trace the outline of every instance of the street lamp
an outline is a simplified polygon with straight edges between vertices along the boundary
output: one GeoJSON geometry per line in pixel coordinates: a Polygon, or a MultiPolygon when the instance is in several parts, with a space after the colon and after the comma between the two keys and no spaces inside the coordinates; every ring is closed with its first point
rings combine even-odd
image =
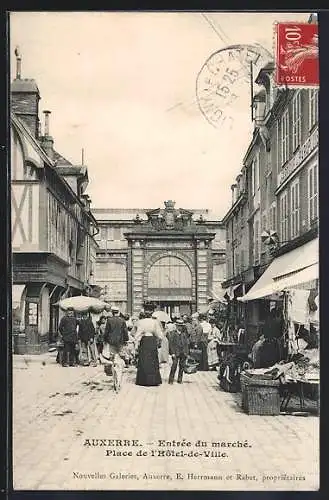
{"type": "Polygon", "coordinates": [[[265,117],[266,101],[266,93],[264,89],[263,89],[255,95],[253,99],[254,115],[254,119],[256,127],[257,126],[261,125],[263,122],[265,117]]]}
{"type": "Polygon", "coordinates": [[[270,150],[270,135],[268,129],[264,123],[265,116],[266,112],[266,93],[265,89],[263,89],[255,95],[253,100],[254,112],[254,119],[255,125],[259,130],[260,136],[263,143],[267,152],[271,151],[270,150]]]}

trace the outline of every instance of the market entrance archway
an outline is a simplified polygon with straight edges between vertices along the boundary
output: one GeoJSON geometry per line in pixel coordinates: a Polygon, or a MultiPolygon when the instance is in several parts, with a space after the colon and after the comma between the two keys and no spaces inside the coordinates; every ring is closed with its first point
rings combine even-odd
{"type": "Polygon", "coordinates": [[[148,274],[148,288],[147,293],[148,299],[157,303],[160,308],[166,311],[169,315],[176,314],[190,314],[191,312],[193,298],[192,295],[192,274],[190,268],[183,259],[173,256],[165,256],[158,259],[151,267],[148,274]]]}

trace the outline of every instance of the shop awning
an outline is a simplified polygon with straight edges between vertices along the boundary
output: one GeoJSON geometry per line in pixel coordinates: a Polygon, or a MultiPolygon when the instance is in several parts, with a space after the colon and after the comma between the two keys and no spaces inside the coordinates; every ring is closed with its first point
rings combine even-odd
{"type": "Polygon", "coordinates": [[[278,292],[318,278],[318,238],[315,239],[300,247],[274,259],[264,273],[249,291],[249,292],[239,299],[243,302],[263,298],[278,292]]]}
{"type": "Polygon", "coordinates": [[[278,288],[282,290],[295,287],[302,284],[316,280],[319,276],[319,271],[318,264],[314,264],[297,272],[295,272],[280,278],[275,278],[274,281],[275,288],[278,289],[278,288]]]}
{"type": "Polygon", "coordinates": [[[20,307],[22,296],[23,293],[25,288],[25,284],[21,285],[22,284],[13,284],[12,287],[12,308],[14,309],[18,307],[20,307]]]}
{"type": "Polygon", "coordinates": [[[210,297],[216,301],[217,301],[225,303],[227,302],[225,298],[226,293],[227,295],[227,290],[222,288],[219,288],[215,290],[213,289],[212,288],[211,293],[212,297],[210,297]]]}

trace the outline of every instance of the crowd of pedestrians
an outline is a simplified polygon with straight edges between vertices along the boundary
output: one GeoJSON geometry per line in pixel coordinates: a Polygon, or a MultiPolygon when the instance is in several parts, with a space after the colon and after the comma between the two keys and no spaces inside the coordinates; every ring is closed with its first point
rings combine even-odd
{"type": "Polygon", "coordinates": [[[203,314],[196,312],[190,317],[186,315],[169,317],[164,321],[156,317],[154,304],[146,302],[139,316],[129,316],[121,314],[118,308],[108,306],[101,315],[96,318],[91,311],[77,315],[71,307],[60,321],[58,345],[60,345],[57,361],[64,367],[69,366],[108,364],[115,355],[120,355],[127,365],[132,364],[137,367],[136,384],[146,386],[156,386],[161,384],[160,365],[170,363],[169,384],[173,384],[177,373],[177,382],[181,384],[188,359],[193,359],[198,365],[198,370],[203,371],[214,369],[219,365],[219,358],[217,344],[222,338],[222,333],[216,324],[215,318],[210,314],[203,314]]]}

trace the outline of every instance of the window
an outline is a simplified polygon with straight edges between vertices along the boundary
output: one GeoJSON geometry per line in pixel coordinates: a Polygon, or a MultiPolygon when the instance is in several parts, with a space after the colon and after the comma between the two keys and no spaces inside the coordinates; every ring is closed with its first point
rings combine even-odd
{"type": "Polygon", "coordinates": [[[217,281],[218,282],[223,281],[225,277],[225,264],[223,263],[214,263],[213,268],[213,282],[217,281]]]}
{"type": "Polygon", "coordinates": [[[289,214],[288,207],[288,194],[286,190],[281,196],[280,201],[280,243],[282,244],[287,242],[288,240],[288,218],[289,214]]]}
{"type": "Polygon", "coordinates": [[[276,123],[276,135],[275,139],[276,149],[276,164],[278,170],[280,166],[280,157],[281,153],[280,146],[280,120],[277,120],[276,123]]]}
{"type": "Polygon", "coordinates": [[[107,238],[107,227],[101,227],[100,230],[100,239],[102,240],[106,240],[107,238]]]}
{"type": "Polygon", "coordinates": [[[119,227],[115,227],[117,228],[113,228],[113,240],[121,240],[122,234],[121,228],[119,227]]]}
{"type": "Polygon", "coordinates": [[[259,188],[259,154],[257,154],[254,159],[252,165],[252,194],[255,195],[259,188]]]}
{"type": "Polygon", "coordinates": [[[308,213],[309,225],[318,218],[318,166],[316,162],[315,164],[310,167],[308,171],[308,213]]]}
{"type": "Polygon", "coordinates": [[[227,256],[227,276],[230,277],[231,277],[233,273],[232,272],[232,260],[230,256],[227,256]]]}
{"type": "Polygon", "coordinates": [[[271,204],[272,194],[272,172],[268,174],[266,178],[266,206],[268,206],[271,204]]]}
{"type": "MultiPolygon", "coordinates": [[[[268,215],[266,211],[264,211],[262,212],[261,221],[261,225],[260,232],[261,234],[265,231],[268,231],[268,215]]],[[[264,243],[262,242],[261,235],[260,237],[261,252],[264,253],[266,249],[266,247],[264,243]]]]}
{"type": "Polygon", "coordinates": [[[148,279],[148,291],[152,290],[157,291],[160,295],[160,289],[164,294],[168,294],[169,291],[175,289],[176,295],[179,289],[187,294],[191,293],[192,285],[192,277],[190,269],[184,261],[176,257],[169,256],[167,257],[163,257],[154,263],[149,272],[148,279]]]}
{"type": "Polygon", "coordinates": [[[298,179],[291,185],[290,194],[290,206],[291,234],[291,238],[294,238],[298,236],[300,227],[300,208],[299,191],[300,193],[299,186],[299,181],[298,179]]]}
{"type": "Polygon", "coordinates": [[[277,230],[276,223],[276,202],[273,202],[271,206],[269,212],[269,227],[268,229],[275,231],[277,230]]]}
{"type": "Polygon", "coordinates": [[[254,207],[258,206],[258,205],[260,201],[260,170],[259,153],[257,153],[252,163],[252,194],[254,198],[254,207]]]}
{"type": "Polygon", "coordinates": [[[126,271],[125,264],[120,262],[96,262],[95,270],[96,278],[100,281],[104,281],[108,280],[112,282],[120,282],[126,280],[126,271]]]}
{"type": "Polygon", "coordinates": [[[280,139],[281,155],[280,160],[282,166],[288,159],[289,157],[289,118],[288,109],[286,109],[281,118],[280,123],[281,136],[280,139]]]}
{"type": "Polygon", "coordinates": [[[28,305],[28,324],[31,326],[36,326],[38,323],[38,305],[37,303],[29,302],[28,305]]]}
{"type": "Polygon", "coordinates": [[[264,231],[268,229],[267,226],[267,215],[265,211],[262,214],[262,231],[264,231]]]}
{"type": "Polygon", "coordinates": [[[244,257],[244,250],[241,250],[240,253],[240,261],[241,271],[243,271],[245,266],[244,257]]]}
{"type": "Polygon", "coordinates": [[[260,257],[260,225],[259,212],[258,214],[254,220],[254,264],[258,264],[260,257]]]}
{"type": "Polygon", "coordinates": [[[311,129],[318,121],[318,91],[315,89],[310,89],[309,92],[309,129],[311,129]]]}
{"type": "Polygon", "coordinates": [[[238,250],[235,250],[235,273],[238,274],[240,273],[240,263],[239,256],[240,258],[238,250]]]}
{"type": "Polygon", "coordinates": [[[241,226],[240,224],[241,229],[243,229],[245,224],[245,206],[242,206],[241,209],[241,214],[240,218],[241,217],[240,222],[241,226]]]}
{"type": "Polygon", "coordinates": [[[301,142],[301,127],[302,123],[301,110],[301,92],[297,91],[292,103],[293,119],[293,137],[292,135],[293,143],[293,151],[295,151],[300,144],[301,142]]]}

